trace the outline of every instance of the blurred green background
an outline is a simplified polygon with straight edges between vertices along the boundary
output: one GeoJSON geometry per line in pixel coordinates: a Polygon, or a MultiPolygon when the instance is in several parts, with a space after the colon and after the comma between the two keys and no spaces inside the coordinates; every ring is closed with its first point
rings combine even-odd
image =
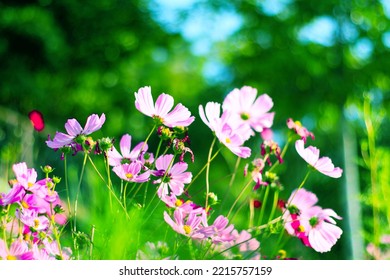
{"type": "MultiPolygon", "coordinates": [[[[317,136],[313,144],[345,171],[341,180],[335,180],[319,175],[311,176],[307,185],[319,198],[319,206],[333,209],[344,218],[338,223],[345,232],[330,253],[320,254],[302,246],[298,240],[289,241],[289,256],[310,259],[359,259],[370,258],[364,250],[369,241],[379,246],[381,234],[389,234],[389,211],[384,194],[389,192],[389,121],[387,117],[390,99],[390,1],[341,0],[319,1],[286,0],[210,1],[175,1],[163,0],[149,1],[105,0],[83,1],[70,0],[8,1],[0,0],[0,113],[1,191],[6,191],[7,179],[11,176],[10,167],[15,162],[26,161],[29,166],[54,165],[60,177],[63,166],[59,159],[59,155],[46,147],[44,141],[56,131],[62,131],[67,118],[77,118],[83,126],[90,113],[106,114],[107,120],[98,136],[109,136],[118,139],[125,133],[131,134],[135,142],[144,140],[153,123],[134,108],[134,94],[141,86],[151,86],[154,97],[163,92],[171,95],[190,109],[197,119],[190,129],[191,147],[196,155],[192,170],[199,170],[205,162],[212,135],[198,117],[198,105],[211,101],[222,102],[224,96],[233,89],[247,85],[257,88],[259,93],[267,93],[273,98],[275,111],[274,132],[280,145],[284,144],[286,129],[285,122],[289,116],[300,121],[317,136]],[[42,132],[33,131],[28,119],[28,113],[35,109],[42,112],[47,126],[42,132]],[[371,120],[373,124],[371,133],[366,130],[371,120]],[[366,101],[366,115],[363,105],[366,101]]],[[[304,163],[293,151],[286,156],[286,162],[281,179],[286,190],[282,195],[285,200],[304,177],[304,163]]],[[[234,163],[222,158],[213,167],[213,180],[218,181],[218,175],[233,169],[234,163]]],[[[221,197],[223,193],[223,184],[216,184],[214,191],[221,197]]],[[[77,157],[73,160],[75,171],[80,163],[77,157]]],[[[235,198],[222,197],[228,201],[235,198]]]]}

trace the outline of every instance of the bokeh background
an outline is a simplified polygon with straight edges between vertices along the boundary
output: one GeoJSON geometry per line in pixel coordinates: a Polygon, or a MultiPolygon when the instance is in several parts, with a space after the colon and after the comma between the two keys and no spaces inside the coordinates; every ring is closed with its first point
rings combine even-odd
{"type": "MultiPolygon", "coordinates": [[[[321,1],[288,0],[206,1],[184,0],[180,1],[160,0],[151,1],[107,0],[82,1],[70,0],[0,0],[0,113],[1,191],[6,191],[12,163],[26,161],[29,166],[53,165],[61,175],[62,163],[58,161],[59,155],[46,147],[44,141],[57,130],[62,131],[67,118],[76,118],[83,124],[89,115],[105,113],[108,119],[98,137],[105,135],[119,139],[123,133],[130,133],[136,141],[143,141],[153,124],[134,108],[134,94],[141,86],[151,86],[154,97],[164,91],[189,108],[198,119],[190,128],[191,145],[196,157],[193,169],[198,171],[206,159],[212,135],[198,117],[198,106],[209,101],[222,102],[224,96],[233,89],[247,85],[257,88],[259,93],[267,93],[273,98],[275,111],[274,134],[280,145],[284,145],[287,117],[299,120],[317,136],[313,143],[345,171],[341,180],[335,180],[322,176],[312,176],[308,183],[319,198],[321,207],[334,209],[344,219],[338,223],[345,233],[330,253],[320,254],[302,246],[298,240],[288,243],[290,256],[311,259],[370,259],[365,247],[371,242],[380,247],[380,236],[390,233],[389,225],[390,165],[390,133],[388,116],[390,98],[390,1],[341,0],[321,1]],[[42,132],[33,131],[27,115],[32,110],[39,110],[44,116],[46,127],[42,132]]],[[[281,178],[285,189],[293,190],[304,177],[302,160],[293,153],[285,155],[288,163],[281,178]]],[[[214,167],[214,180],[234,167],[222,158],[214,167]]],[[[224,187],[217,184],[214,191],[222,196],[224,187]]],[[[77,157],[75,167],[68,170],[77,174],[77,157]]],[[[288,198],[288,190],[283,198],[288,198]]]]}

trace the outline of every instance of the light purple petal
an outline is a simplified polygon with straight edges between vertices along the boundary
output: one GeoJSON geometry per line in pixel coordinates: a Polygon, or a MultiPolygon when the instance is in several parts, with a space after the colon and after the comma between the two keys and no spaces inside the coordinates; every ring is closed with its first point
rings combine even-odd
{"type": "Polygon", "coordinates": [[[53,140],[52,141],[50,140],[46,141],[47,146],[51,148],[56,149],[61,148],[70,144],[74,141],[74,137],[70,135],[62,133],[63,132],[57,132],[53,140]]]}
{"type": "Polygon", "coordinates": [[[104,112],[99,119],[99,117],[97,114],[93,114],[87,118],[87,121],[84,129],[82,132],[83,134],[88,135],[100,129],[104,123],[106,118],[104,112]]]}
{"type": "Polygon", "coordinates": [[[77,120],[73,118],[74,119],[68,119],[66,123],[65,124],[65,128],[67,132],[70,136],[73,136],[73,138],[82,133],[82,128],[80,124],[77,120]]]}

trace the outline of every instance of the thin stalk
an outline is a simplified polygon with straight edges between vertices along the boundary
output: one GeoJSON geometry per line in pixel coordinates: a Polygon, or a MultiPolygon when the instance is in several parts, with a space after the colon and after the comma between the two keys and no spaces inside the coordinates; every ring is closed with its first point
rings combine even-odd
{"type": "MultiPolygon", "coordinates": [[[[209,176],[210,164],[207,164],[206,169],[206,190],[205,207],[206,211],[208,211],[208,205],[209,187],[209,176]]],[[[213,148],[216,141],[216,137],[215,136],[211,144],[208,155],[208,162],[210,162],[212,154],[212,152],[213,148]]]]}
{"type": "Polygon", "coordinates": [[[380,234],[379,211],[378,206],[379,208],[378,193],[378,184],[377,186],[378,178],[378,172],[377,174],[378,166],[375,138],[375,131],[374,126],[372,122],[371,115],[371,111],[370,100],[367,98],[365,98],[364,103],[364,117],[368,140],[369,159],[370,179],[372,194],[372,200],[373,222],[373,242],[377,247],[380,243],[380,234]]]}
{"type": "Polygon", "coordinates": [[[83,177],[85,169],[86,161],[88,157],[88,153],[85,152],[84,159],[83,158],[83,163],[80,176],[79,181],[77,188],[77,190],[74,207],[74,232],[77,232],[77,215],[78,205],[78,201],[81,185],[81,184],[83,177]]]}
{"type": "Polygon", "coordinates": [[[248,181],[246,185],[244,186],[234,202],[231,207],[227,215],[227,217],[229,217],[233,209],[238,202],[241,197],[247,189],[249,185],[250,185],[252,181],[250,181],[252,180],[248,181]]]}

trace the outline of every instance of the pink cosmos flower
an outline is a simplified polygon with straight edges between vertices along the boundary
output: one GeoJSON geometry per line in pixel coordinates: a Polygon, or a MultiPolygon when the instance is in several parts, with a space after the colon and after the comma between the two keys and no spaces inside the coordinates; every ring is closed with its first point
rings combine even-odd
{"type": "Polygon", "coordinates": [[[21,162],[21,163],[14,164],[12,167],[14,173],[16,177],[17,183],[21,184],[25,189],[29,189],[30,188],[36,183],[37,177],[37,172],[32,168],[28,168],[26,163],[25,162],[21,162]]]}
{"type": "Polygon", "coordinates": [[[22,201],[23,197],[25,196],[26,192],[22,185],[18,184],[15,184],[8,193],[0,193],[0,206],[4,206],[12,204],[16,202],[18,202],[22,201]]]}
{"type": "Polygon", "coordinates": [[[165,210],[164,213],[164,219],[171,227],[175,231],[179,233],[190,237],[194,239],[204,239],[205,235],[199,231],[202,227],[207,226],[207,215],[204,209],[200,208],[194,210],[189,213],[178,207],[174,212],[174,218],[173,220],[165,210]]]}
{"type": "Polygon", "coordinates": [[[299,224],[298,225],[295,223],[299,215],[312,207],[318,202],[317,196],[313,193],[303,188],[293,191],[287,201],[286,206],[287,207],[283,214],[283,219],[285,222],[285,228],[289,234],[294,235],[295,232],[299,224]]]}
{"type": "Polygon", "coordinates": [[[336,221],[332,218],[343,219],[335,213],[332,209],[323,209],[318,206],[314,206],[304,212],[300,216],[300,221],[307,235],[310,246],[316,251],[321,253],[330,251],[340,237],[343,231],[335,225],[336,221]]]}
{"type": "Polygon", "coordinates": [[[85,136],[90,134],[100,129],[104,123],[106,118],[104,112],[100,118],[97,114],[93,114],[88,117],[84,128],[82,128],[79,122],[75,119],[68,119],[65,125],[65,128],[68,134],[60,132],[56,132],[53,140],[45,141],[49,148],[58,149],[67,146],[75,145],[76,138],[81,135],[85,136]]]}
{"type": "Polygon", "coordinates": [[[250,232],[243,230],[239,233],[235,228],[231,234],[234,240],[227,242],[221,243],[216,246],[216,251],[221,251],[224,256],[229,259],[234,259],[238,257],[244,259],[260,260],[259,247],[260,249],[260,242],[251,236],[250,232]]]}
{"type": "Polygon", "coordinates": [[[307,163],[320,172],[330,177],[337,178],[341,177],[343,170],[338,167],[335,168],[330,158],[328,157],[323,157],[319,158],[320,152],[318,148],[311,146],[304,148],[304,141],[301,139],[296,141],[295,146],[298,153],[307,163]]]}
{"type": "Polygon", "coordinates": [[[230,224],[228,219],[222,215],[221,215],[217,217],[212,225],[205,227],[199,230],[200,233],[204,234],[205,237],[210,238],[214,244],[217,244],[223,242],[229,242],[235,239],[235,238],[232,234],[233,229],[234,231],[234,225],[230,224]]]}
{"type": "Polygon", "coordinates": [[[169,194],[171,193],[177,196],[182,194],[184,190],[184,184],[190,183],[192,179],[192,172],[186,172],[188,164],[184,162],[178,162],[174,164],[172,162],[174,156],[171,154],[161,156],[156,160],[155,164],[156,171],[152,171],[153,175],[161,178],[152,183],[160,184],[158,192],[161,198],[161,194],[169,194]]]}
{"type": "MultiPolygon", "coordinates": [[[[115,166],[126,163],[130,163],[134,161],[138,161],[138,160],[142,163],[146,162],[143,157],[147,150],[148,150],[148,146],[146,142],[141,142],[135,146],[133,150],[131,150],[131,141],[132,137],[128,133],[122,136],[120,143],[120,149],[121,153],[120,154],[114,146],[111,150],[107,152],[108,162],[110,166],[115,166]]],[[[154,160],[150,158],[148,160],[150,163],[154,160]]],[[[152,156],[151,154],[148,155],[152,156]]]]}
{"type": "Polygon", "coordinates": [[[323,209],[320,207],[315,205],[318,200],[316,195],[302,188],[292,193],[287,203],[287,208],[283,215],[283,219],[285,222],[285,228],[289,234],[298,237],[304,245],[311,247],[318,252],[328,252],[340,237],[342,233],[341,229],[335,225],[336,223],[334,219],[342,219],[332,209],[323,209]]]}
{"type": "Polygon", "coordinates": [[[294,122],[292,118],[290,118],[287,120],[287,124],[288,128],[294,130],[296,134],[298,134],[304,142],[305,144],[306,142],[307,137],[311,137],[314,141],[314,134],[311,132],[298,121],[296,121],[294,122]]]}
{"type": "Polygon", "coordinates": [[[221,107],[219,103],[212,102],[208,102],[204,109],[202,105],[199,106],[199,114],[202,120],[215,134],[219,141],[235,154],[241,158],[245,158],[249,157],[251,153],[251,149],[248,147],[242,146],[246,140],[250,137],[251,131],[244,125],[239,125],[235,122],[230,122],[230,116],[228,112],[224,112],[221,117],[221,107]]]}
{"type": "Polygon", "coordinates": [[[128,163],[119,165],[114,167],[113,170],[117,175],[117,176],[123,180],[130,182],[135,182],[140,183],[148,181],[150,176],[150,172],[148,171],[141,173],[142,165],[141,163],[137,162],[133,162],[129,164],[128,163]]]}
{"type": "Polygon", "coordinates": [[[15,215],[22,223],[30,228],[34,229],[36,231],[42,231],[48,228],[49,226],[49,221],[47,217],[43,215],[39,215],[37,211],[29,209],[22,209],[22,211],[17,211],[19,210],[18,208],[15,214],[15,215]]]}
{"type": "Polygon", "coordinates": [[[173,97],[169,95],[164,93],[160,94],[154,105],[153,98],[151,92],[151,87],[147,86],[139,89],[135,94],[135,105],[137,109],[142,113],[156,120],[158,123],[163,124],[168,127],[175,127],[179,126],[186,127],[190,125],[195,119],[187,108],[180,103],[176,105],[174,109],[171,111],[173,107],[174,103],[173,97]]]}
{"type": "MultiPolygon", "coordinates": [[[[234,121],[245,125],[250,127],[254,130],[258,132],[262,132],[264,128],[269,128],[273,125],[274,113],[269,113],[269,111],[273,106],[273,102],[271,98],[266,94],[262,94],[256,100],[257,94],[257,89],[247,86],[245,86],[240,89],[235,89],[228,94],[224,100],[223,105],[223,110],[230,112],[234,121]]],[[[254,133],[252,130],[252,136],[254,133]]]]}
{"type": "Polygon", "coordinates": [[[0,238],[0,259],[7,260],[32,260],[33,258],[33,253],[29,251],[28,245],[25,241],[18,239],[14,240],[11,245],[9,249],[8,249],[6,244],[4,240],[0,238]]]}

